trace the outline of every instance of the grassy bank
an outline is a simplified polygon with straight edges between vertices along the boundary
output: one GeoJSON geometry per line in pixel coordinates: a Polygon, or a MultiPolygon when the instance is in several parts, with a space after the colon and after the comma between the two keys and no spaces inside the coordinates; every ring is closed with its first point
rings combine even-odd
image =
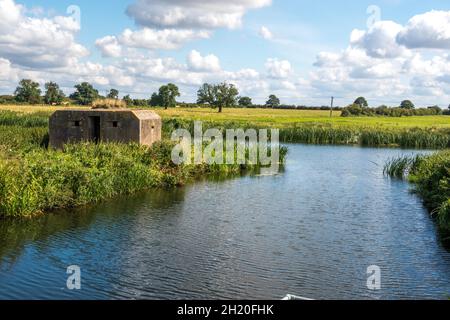
{"type": "Polygon", "coordinates": [[[385,169],[385,174],[397,178],[406,178],[415,185],[415,192],[423,198],[425,204],[429,209],[434,217],[435,217],[439,227],[450,233],[450,150],[445,150],[426,156],[407,156],[393,159],[386,164],[385,169]]]}
{"type": "MultiPolygon", "coordinates": [[[[331,118],[328,111],[302,110],[243,109],[226,109],[220,114],[211,109],[199,108],[174,108],[166,110],[153,109],[163,117],[164,125],[164,136],[169,137],[173,129],[181,127],[192,131],[194,120],[202,121],[205,129],[213,127],[225,129],[230,128],[280,128],[280,141],[316,144],[353,144],[365,146],[389,146],[406,148],[439,149],[450,147],[450,116],[432,116],[410,117],[357,117],[347,118],[341,117],[338,111],[331,118]]],[[[0,111],[0,125],[17,121],[29,126],[35,125],[40,126],[47,123],[47,118],[57,107],[33,106],[0,106],[0,110],[12,110],[5,113],[0,111]],[[19,111],[26,120],[16,120],[19,111]]]]}
{"type": "Polygon", "coordinates": [[[91,144],[87,143],[72,145],[67,145],[63,151],[54,151],[39,147],[19,154],[11,154],[7,157],[0,158],[0,217],[17,217],[28,216],[56,209],[74,207],[96,202],[122,194],[129,194],[156,187],[167,187],[181,185],[197,176],[214,175],[229,176],[258,170],[258,165],[201,165],[197,166],[183,165],[174,165],[171,160],[172,143],[165,141],[148,148],[137,145],[111,144],[91,144]]]}
{"type": "MultiPolygon", "coordinates": [[[[69,145],[59,152],[48,148],[48,115],[39,113],[18,114],[14,112],[0,112],[0,217],[27,217],[57,209],[75,207],[93,203],[122,194],[129,194],[152,188],[177,186],[201,176],[233,176],[245,173],[257,172],[260,168],[258,164],[234,165],[174,165],[171,160],[172,142],[166,140],[156,144],[151,149],[133,144],[99,144],[85,143],[69,145]]],[[[283,148],[281,154],[283,162],[287,150],[283,148]]]]}

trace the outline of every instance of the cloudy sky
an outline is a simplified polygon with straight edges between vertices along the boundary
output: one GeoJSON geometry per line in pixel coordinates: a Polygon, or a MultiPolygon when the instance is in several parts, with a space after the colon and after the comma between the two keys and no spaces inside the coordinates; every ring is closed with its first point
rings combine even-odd
{"type": "Polygon", "coordinates": [[[350,104],[358,95],[365,95],[373,107],[382,104],[395,105],[407,98],[422,106],[438,104],[446,108],[450,103],[450,0],[341,0],[226,0],[144,0],[100,1],[0,0],[0,94],[11,94],[21,78],[31,78],[43,84],[50,80],[58,82],[66,93],[70,93],[74,85],[82,81],[90,81],[103,93],[112,88],[120,89],[121,95],[130,94],[135,97],[148,98],[162,83],[173,82],[181,88],[181,100],[193,102],[198,88],[203,82],[229,82],[237,85],[242,95],[250,95],[256,103],[263,103],[272,92],[288,104],[328,105],[330,96],[335,96],[339,105],[350,104]]]}

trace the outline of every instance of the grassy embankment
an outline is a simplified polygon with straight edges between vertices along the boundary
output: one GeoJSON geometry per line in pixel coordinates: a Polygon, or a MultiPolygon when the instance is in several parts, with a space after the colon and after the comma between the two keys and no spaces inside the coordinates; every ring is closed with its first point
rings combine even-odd
{"type": "MultiPolygon", "coordinates": [[[[56,209],[74,207],[96,202],[122,194],[128,194],[151,188],[180,185],[198,176],[216,175],[225,176],[238,175],[245,172],[257,171],[260,167],[254,164],[240,165],[174,165],[171,161],[172,142],[166,141],[161,142],[149,149],[138,145],[81,143],[67,146],[62,151],[48,150],[48,110],[35,113],[19,113],[8,111],[0,112],[0,217],[27,217],[56,209]]],[[[286,154],[286,149],[282,149],[282,161],[286,154]]]]}
{"type": "Polygon", "coordinates": [[[436,220],[440,228],[444,230],[446,233],[450,234],[450,150],[445,150],[426,156],[406,156],[390,160],[385,167],[385,174],[394,178],[406,178],[415,185],[415,192],[423,198],[425,204],[429,209],[436,220]]]}

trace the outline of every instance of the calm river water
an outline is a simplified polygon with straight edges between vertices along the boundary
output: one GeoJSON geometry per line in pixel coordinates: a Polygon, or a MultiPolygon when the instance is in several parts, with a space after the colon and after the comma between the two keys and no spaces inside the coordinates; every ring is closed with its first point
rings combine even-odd
{"type": "Polygon", "coordinates": [[[383,163],[389,158],[413,151],[348,147],[290,145],[289,159],[284,172],[275,176],[246,177],[223,181],[200,181],[182,188],[166,191],[158,190],[135,196],[112,200],[88,209],[50,215],[28,222],[0,222],[0,299],[217,299],[280,299],[289,293],[316,299],[404,299],[409,298],[446,299],[450,294],[450,253],[443,248],[434,224],[418,198],[409,192],[411,186],[404,182],[387,179],[382,174],[383,163]],[[66,268],[77,264],[81,269],[81,290],[69,291],[66,286],[66,268]],[[376,265],[381,268],[381,291],[370,291],[367,287],[367,266],[376,265]]]}

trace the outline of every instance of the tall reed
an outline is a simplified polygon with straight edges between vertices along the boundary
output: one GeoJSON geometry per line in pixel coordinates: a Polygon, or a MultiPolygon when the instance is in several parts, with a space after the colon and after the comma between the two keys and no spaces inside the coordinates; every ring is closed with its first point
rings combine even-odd
{"type": "Polygon", "coordinates": [[[433,216],[435,216],[439,226],[450,233],[450,150],[445,150],[426,156],[408,156],[392,159],[386,163],[384,170],[386,175],[397,178],[406,178],[415,185],[415,190],[423,199],[425,204],[430,210],[433,216]]]}

